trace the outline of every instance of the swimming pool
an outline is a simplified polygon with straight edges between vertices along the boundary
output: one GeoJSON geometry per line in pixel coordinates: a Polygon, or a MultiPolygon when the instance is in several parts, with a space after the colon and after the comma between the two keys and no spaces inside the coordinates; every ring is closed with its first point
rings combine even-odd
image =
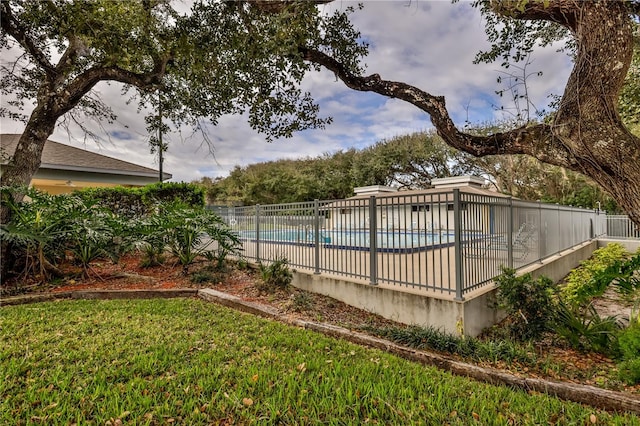
{"type": "MultiPolygon", "coordinates": [[[[453,244],[454,238],[453,232],[445,231],[376,231],[376,248],[381,249],[408,249],[431,248],[438,246],[453,244]]],[[[371,235],[369,230],[321,230],[319,242],[327,247],[358,249],[369,249],[371,245],[371,235]]],[[[299,244],[315,244],[315,232],[311,229],[303,228],[285,229],[260,231],[259,240],[265,242],[275,242],[299,244]]],[[[240,238],[252,240],[257,240],[255,231],[239,231],[240,238]]]]}

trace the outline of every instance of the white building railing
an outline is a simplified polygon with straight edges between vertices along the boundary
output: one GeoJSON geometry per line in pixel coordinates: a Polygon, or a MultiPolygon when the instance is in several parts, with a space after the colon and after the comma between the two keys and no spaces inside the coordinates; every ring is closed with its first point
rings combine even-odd
{"type": "Polygon", "coordinates": [[[640,228],[632,222],[628,216],[624,215],[608,215],[606,223],[606,233],[608,237],[626,239],[640,239],[640,228]]]}

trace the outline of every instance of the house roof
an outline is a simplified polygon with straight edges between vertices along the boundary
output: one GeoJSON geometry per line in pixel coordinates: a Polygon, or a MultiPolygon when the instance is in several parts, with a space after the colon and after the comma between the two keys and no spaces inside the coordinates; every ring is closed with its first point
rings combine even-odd
{"type": "MultiPolygon", "coordinates": [[[[41,159],[40,169],[50,169],[87,172],[123,175],[146,177],[158,177],[158,171],[153,169],[74,147],[50,140],[46,140],[41,159]]],[[[20,134],[0,134],[0,145],[5,155],[12,156],[15,151],[16,147],[21,136],[20,134]]],[[[173,176],[168,173],[163,173],[164,179],[169,179],[173,176]]],[[[6,164],[7,160],[3,158],[1,164],[6,164]]]]}

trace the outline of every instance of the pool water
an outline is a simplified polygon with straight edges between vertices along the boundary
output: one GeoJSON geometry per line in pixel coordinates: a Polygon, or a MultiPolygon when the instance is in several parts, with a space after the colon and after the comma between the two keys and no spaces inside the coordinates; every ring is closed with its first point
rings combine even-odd
{"type": "MultiPolygon", "coordinates": [[[[381,248],[389,248],[398,249],[422,247],[453,243],[454,237],[453,232],[443,231],[425,231],[421,232],[401,231],[377,231],[376,236],[376,247],[381,248]]],[[[320,235],[320,243],[322,244],[340,247],[371,247],[369,230],[362,231],[338,230],[321,230],[320,235]]],[[[288,229],[260,231],[259,240],[267,242],[277,242],[311,244],[315,244],[315,231],[303,228],[298,229],[288,229]]],[[[239,237],[247,239],[256,240],[256,231],[239,231],[239,237]]]]}

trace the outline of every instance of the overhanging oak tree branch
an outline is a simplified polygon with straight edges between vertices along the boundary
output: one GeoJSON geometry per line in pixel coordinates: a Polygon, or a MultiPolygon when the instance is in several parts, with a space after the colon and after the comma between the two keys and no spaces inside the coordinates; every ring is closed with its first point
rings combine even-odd
{"type": "MultiPolygon", "coordinates": [[[[567,156],[556,155],[552,157],[547,155],[544,149],[548,144],[560,142],[552,140],[553,134],[549,125],[543,124],[521,127],[508,132],[497,133],[487,136],[479,136],[462,132],[456,127],[447,110],[444,97],[440,96],[435,96],[416,87],[400,82],[384,80],[377,74],[366,76],[356,76],[335,60],[322,52],[304,47],[300,49],[304,59],[323,66],[332,72],[351,89],[362,91],[369,91],[408,102],[419,108],[430,115],[431,120],[440,135],[449,145],[477,156],[504,154],[526,154],[543,157],[549,162],[566,167],[570,167],[566,160],[567,156]]],[[[561,153],[561,145],[557,153],[561,153]]]]}
{"type": "Polygon", "coordinates": [[[323,52],[306,46],[300,48],[300,53],[305,60],[327,68],[349,87],[355,90],[372,92],[409,102],[429,114],[432,122],[440,136],[451,146],[477,156],[496,154],[528,154],[544,162],[565,167],[589,176],[607,190],[634,222],[640,224],[640,140],[625,127],[618,112],[618,99],[633,56],[633,24],[630,5],[636,7],[637,3],[624,2],[556,0],[520,2],[491,0],[490,5],[493,11],[511,19],[526,20],[541,20],[561,25],[568,29],[576,42],[575,62],[557,111],[548,124],[530,124],[508,131],[487,136],[477,136],[462,132],[454,124],[447,110],[444,98],[404,83],[385,80],[378,75],[360,76],[349,72],[347,67],[323,52]]]}

